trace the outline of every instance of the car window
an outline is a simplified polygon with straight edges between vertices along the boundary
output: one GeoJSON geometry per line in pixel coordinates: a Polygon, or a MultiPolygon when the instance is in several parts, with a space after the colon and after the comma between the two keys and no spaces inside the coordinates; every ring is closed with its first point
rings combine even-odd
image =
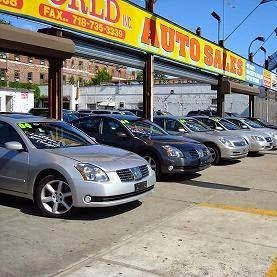
{"type": "Polygon", "coordinates": [[[252,127],[253,128],[262,128],[264,127],[260,124],[249,119],[244,119],[245,123],[252,127]]]}
{"type": "Polygon", "coordinates": [[[89,138],[82,133],[77,129],[71,125],[67,124],[63,122],[21,122],[23,123],[18,123],[18,127],[22,129],[26,136],[32,143],[36,148],[41,149],[65,148],[69,147],[86,146],[94,144],[89,138]]]}
{"type": "Polygon", "coordinates": [[[206,125],[210,128],[214,130],[215,128],[216,130],[216,122],[213,121],[213,120],[206,118],[197,118],[197,119],[206,125]]]}
{"type": "Polygon", "coordinates": [[[185,126],[190,130],[194,132],[206,132],[210,130],[208,127],[201,122],[197,120],[193,119],[179,119],[179,122],[183,124],[185,126]]]}
{"type": "Polygon", "coordinates": [[[218,122],[226,128],[226,129],[231,130],[239,130],[240,128],[236,126],[236,125],[231,122],[229,122],[229,121],[225,119],[222,119],[218,122]]]}
{"type": "Polygon", "coordinates": [[[126,131],[122,125],[117,121],[113,119],[111,119],[105,118],[103,121],[103,125],[102,134],[105,136],[116,136],[116,134],[122,132],[126,132],[126,131]]]}
{"type": "Polygon", "coordinates": [[[242,128],[242,126],[246,124],[242,124],[244,123],[239,120],[234,119],[230,118],[230,120],[228,117],[228,121],[232,122],[234,124],[240,128],[241,130],[242,128]]]}
{"type": "Polygon", "coordinates": [[[184,128],[181,123],[176,120],[168,119],[170,120],[166,120],[166,130],[168,131],[172,131],[179,132],[180,127],[182,129],[184,129],[184,128]]]}
{"type": "Polygon", "coordinates": [[[5,145],[4,144],[8,142],[15,141],[19,142],[22,144],[24,144],[20,136],[17,132],[12,126],[7,123],[3,122],[0,122],[0,147],[5,147],[5,145]]]}
{"type": "Polygon", "coordinates": [[[87,133],[91,135],[98,135],[99,133],[99,127],[101,122],[101,118],[97,117],[96,118],[92,117],[88,117],[90,118],[86,118],[79,120],[77,124],[73,124],[77,127],[87,133]]]}
{"type": "Polygon", "coordinates": [[[163,121],[163,119],[161,118],[154,118],[153,122],[163,128],[164,128],[163,121]]]}

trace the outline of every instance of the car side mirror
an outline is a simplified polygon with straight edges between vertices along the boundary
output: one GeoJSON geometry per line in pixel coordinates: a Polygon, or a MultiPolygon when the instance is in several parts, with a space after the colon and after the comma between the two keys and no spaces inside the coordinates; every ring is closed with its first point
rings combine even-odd
{"type": "Polygon", "coordinates": [[[12,142],[8,142],[4,144],[5,148],[9,150],[15,151],[19,151],[23,150],[23,147],[21,143],[16,141],[10,141],[12,142]]]}
{"type": "Polygon", "coordinates": [[[242,129],[248,129],[247,125],[242,125],[242,129]]]}
{"type": "Polygon", "coordinates": [[[223,131],[224,129],[222,127],[218,126],[214,129],[218,131],[223,131]]]}
{"type": "Polygon", "coordinates": [[[122,132],[118,132],[116,135],[121,138],[127,138],[128,137],[126,133],[122,132]]]}
{"type": "Polygon", "coordinates": [[[184,128],[180,128],[179,127],[178,132],[187,133],[187,132],[184,128]]]}

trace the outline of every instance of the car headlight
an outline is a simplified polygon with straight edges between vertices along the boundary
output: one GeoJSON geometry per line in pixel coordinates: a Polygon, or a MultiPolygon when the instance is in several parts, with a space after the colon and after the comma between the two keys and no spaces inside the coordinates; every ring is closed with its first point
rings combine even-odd
{"type": "Polygon", "coordinates": [[[172,157],[182,157],[184,156],[182,152],[178,149],[175,147],[168,145],[164,145],[166,146],[162,146],[162,147],[165,151],[167,155],[167,156],[172,157]]]}
{"type": "Polygon", "coordinates": [[[264,138],[259,136],[251,136],[251,137],[253,140],[263,142],[264,140],[264,138]]]}
{"type": "Polygon", "coordinates": [[[232,142],[224,138],[219,138],[220,142],[221,142],[225,145],[231,147],[233,147],[234,146],[232,142]]]}
{"type": "Polygon", "coordinates": [[[86,163],[80,163],[76,165],[75,166],[75,167],[80,173],[85,181],[104,182],[110,181],[109,180],[109,178],[105,172],[101,169],[100,168],[90,164],[86,163]]]}

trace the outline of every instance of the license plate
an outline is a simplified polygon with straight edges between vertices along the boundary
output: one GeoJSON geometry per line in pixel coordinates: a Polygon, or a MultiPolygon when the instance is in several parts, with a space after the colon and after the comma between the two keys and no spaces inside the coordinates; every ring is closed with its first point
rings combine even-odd
{"type": "Polygon", "coordinates": [[[145,182],[142,182],[135,184],[135,192],[141,191],[146,189],[147,187],[147,181],[143,181],[145,182]]]}

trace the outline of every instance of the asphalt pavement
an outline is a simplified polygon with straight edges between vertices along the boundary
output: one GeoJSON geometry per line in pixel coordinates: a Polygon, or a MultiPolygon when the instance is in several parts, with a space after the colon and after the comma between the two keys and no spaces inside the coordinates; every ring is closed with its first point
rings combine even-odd
{"type": "Polygon", "coordinates": [[[265,154],[246,158],[240,161],[224,163],[192,176],[179,176],[173,179],[168,177],[157,184],[155,192],[141,202],[106,209],[81,209],[73,218],[65,220],[44,218],[34,208],[31,201],[10,196],[0,195],[0,276],[106,276],[255,276],[277,276],[277,165],[277,151],[270,151],[265,154]]]}

